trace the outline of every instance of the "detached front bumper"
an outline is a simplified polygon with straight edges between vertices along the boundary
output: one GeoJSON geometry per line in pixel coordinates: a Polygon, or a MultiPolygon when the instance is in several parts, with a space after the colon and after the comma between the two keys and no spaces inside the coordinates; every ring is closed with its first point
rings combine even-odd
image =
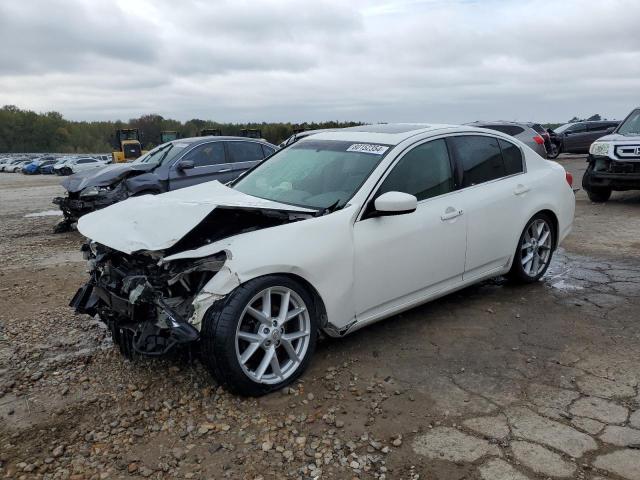
{"type": "Polygon", "coordinates": [[[613,160],[608,157],[604,157],[589,155],[588,159],[589,165],[583,177],[582,185],[585,190],[591,190],[595,188],[608,188],[612,190],[631,190],[640,189],[640,161],[619,161],[613,160]]]}

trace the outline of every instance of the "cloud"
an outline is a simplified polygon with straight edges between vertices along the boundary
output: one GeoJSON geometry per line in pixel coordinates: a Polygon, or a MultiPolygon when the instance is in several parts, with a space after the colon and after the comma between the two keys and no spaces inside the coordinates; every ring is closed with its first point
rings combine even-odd
{"type": "Polygon", "coordinates": [[[281,1],[121,0],[117,2],[97,0],[40,1],[4,0],[0,6],[0,40],[5,47],[0,52],[0,104],[13,104],[38,110],[57,110],[74,119],[128,118],[151,112],[183,120],[196,117],[232,121],[353,119],[367,121],[411,121],[460,122],[494,118],[551,121],[599,112],[608,118],[624,116],[634,105],[640,85],[640,35],[636,34],[640,3],[634,0],[566,0],[560,3],[549,0],[441,0],[353,1],[321,0],[310,2],[281,1]]]}

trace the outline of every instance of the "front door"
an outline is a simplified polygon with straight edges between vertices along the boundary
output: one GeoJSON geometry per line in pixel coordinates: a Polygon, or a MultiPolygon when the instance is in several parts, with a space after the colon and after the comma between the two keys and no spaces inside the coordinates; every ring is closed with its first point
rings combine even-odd
{"type": "Polygon", "coordinates": [[[446,290],[460,283],[464,267],[466,243],[466,217],[459,203],[459,193],[455,191],[454,177],[446,143],[442,138],[420,144],[409,151],[399,159],[378,189],[373,198],[390,191],[398,191],[415,195],[419,201],[415,212],[392,216],[368,216],[373,210],[372,206],[368,207],[363,218],[354,224],[355,272],[355,298],[357,321],[364,322],[385,316],[389,312],[413,305],[435,293],[446,290]]]}
{"type": "Polygon", "coordinates": [[[565,131],[563,141],[563,151],[571,153],[579,153],[584,150],[584,146],[587,142],[588,134],[585,123],[578,123],[571,126],[565,131]]]}
{"type": "Polygon", "coordinates": [[[222,183],[225,183],[233,178],[233,166],[227,160],[223,141],[214,141],[196,146],[171,167],[169,180],[170,184],[170,190],[173,190],[199,184],[208,181],[218,180],[222,183]],[[189,161],[193,162],[193,168],[184,169],[180,168],[180,162],[189,161]]]}

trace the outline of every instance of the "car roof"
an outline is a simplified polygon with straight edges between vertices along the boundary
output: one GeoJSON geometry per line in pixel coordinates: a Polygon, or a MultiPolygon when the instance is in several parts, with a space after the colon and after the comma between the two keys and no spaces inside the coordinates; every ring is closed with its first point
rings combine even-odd
{"type": "Polygon", "coordinates": [[[313,140],[330,140],[362,142],[370,142],[391,145],[396,145],[407,139],[416,135],[449,128],[455,128],[460,126],[441,124],[405,123],[396,123],[392,124],[376,124],[356,126],[321,132],[313,135],[313,140]]]}
{"type": "Polygon", "coordinates": [[[534,123],[530,122],[505,121],[497,120],[495,121],[477,121],[466,124],[467,125],[473,126],[481,124],[484,125],[512,125],[524,127],[529,127],[534,123]]]}
{"type": "Polygon", "coordinates": [[[217,136],[212,135],[208,136],[196,137],[191,137],[172,140],[171,143],[185,143],[194,144],[210,142],[212,140],[224,141],[227,140],[233,140],[254,141],[263,143],[270,144],[263,139],[235,136],[217,136]]]}

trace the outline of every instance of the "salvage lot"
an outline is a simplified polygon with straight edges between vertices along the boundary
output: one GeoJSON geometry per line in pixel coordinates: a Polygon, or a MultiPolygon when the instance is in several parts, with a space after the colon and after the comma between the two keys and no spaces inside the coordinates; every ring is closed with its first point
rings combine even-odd
{"type": "MultiPolygon", "coordinates": [[[[640,426],[640,338],[640,220],[639,192],[615,193],[608,204],[592,205],[581,190],[577,195],[576,224],[543,283],[517,288],[499,279],[466,289],[338,340],[322,340],[310,368],[294,388],[259,399],[242,399],[217,388],[199,363],[178,359],[129,363],[118,356],[100,323],[72,312],[66,305],[85,278],[78,233],[50,234],[59,217],[24,215],[52,209],[51,198],[62,193],[58,178],[0,175],[0,255],[0,475],[30,478],[46,472],[54,478],[117,478],[132,475],[186,478],[310,478],[488,478],[615,478],[640,479],[640,449],[640,426]]],[[[559,159],[579,183],[585,164],[583,156],[564,156],[559,159]]]]}

